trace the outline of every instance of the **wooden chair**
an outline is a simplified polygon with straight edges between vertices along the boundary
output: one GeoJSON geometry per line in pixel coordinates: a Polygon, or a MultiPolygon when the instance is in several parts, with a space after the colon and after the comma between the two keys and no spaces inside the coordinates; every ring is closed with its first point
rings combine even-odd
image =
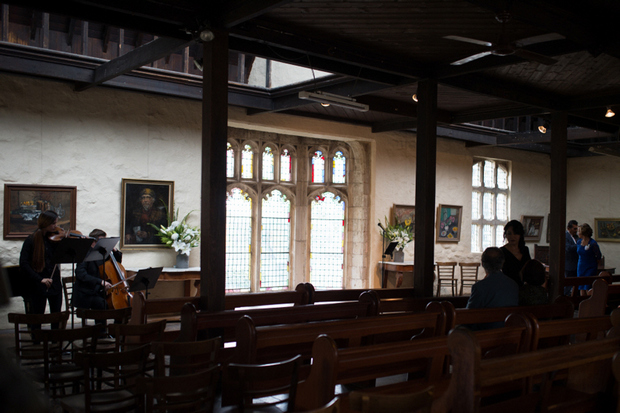
{"type": "Polygon", "coordinates": [[[110,337],[109,324],[111,322],[118,324],[127,324],[131,316],[131,307],[126,307],[128,308],[99,310],[76,308],[76,316],[81,319],[82,326],[87,326],[95,323],[104,325],[103,337],[98,340],[97,351],[103,352],[108,351],[114,351],[116,348],[116,342],[114,338],[110,337]]]}
{"type": "Polygon", "coordinates": [[[277,405],[287,402],[286,412],[294,412],[299,369],[301,362],[301,355],[279,362],[264,364],[241,364],[231,363],[224,368],[223,381],[222,407],[237,403],[239,413],[248,410],[259,410],[271,407],[272,409],[277,405]],[[274,395],[278,397],[267,397],[274,395]]]}
{"type": "Polygon", "coordinates": [[[84,385],[84,392],[57,399],[57,404],[66,412],[123,412],[141,411],[143,404],[143,394],[136,391],[136,385],[137,379],[144,376],[146,361],[150,352],[150,346],[141,346],[129,351],[109,353],[77,353],[77,362],[83,367],[84,385]],[[105,374],[98,374],[101,370],[105,374]]]}
{"type": "Polygon", "coordinates": [[[115,340],[115,351],[125,351],[145,344],[149,344],[156,341],[161,341],[166,325],[166,320],[161,320],[156,322],[144,324],[113,324],[108,327],[108,330],[115,340]]]}
{"type": "Polygon", "coordinates": [[[475,262],[466,263],[468,262],[460,262],[459,265],[461,269],[461,283],[459,295],[463,296],[463,290],[466,285],[470,287],[478,281],[479,269],[482,264],[475,262]]]}
{"type": "Polygon", "coordinates": [[[456,295],[458,281],[455,277],[455,268],[458,262],[436,262],[437,280],[437,296],[440,296],[441,286],[444,285],[450,285],[452,292],[452,296],[456,295]]]}
{"type": "Polygon", "coordinates": [[[8,313],[8,319],[9,323],[14,324],[14,348],[16,361],[37,381],[44,382],[44,351],[40,337],[33,337],[33,331],[55,327],[59,329],[65,329],[70,312],[66,312],[39,314],[8,313]]]}
{"type": "Polygon", "coordinates": [[[341,399],[338,397],[334,397],[330,402],[323,406],[316,409],[310,410],[305,411],[305,413],[340,413],[340,409],[341,399]]]}
{"type": "Polygon", "coordinates": [[[95,351],[98,336],[103,327],[98,325],[72,329],[39,330],[32,332],[34,336],[40,338],[43,348],[44,372],[43,376],[46,391],[54,399],[58,393],[65,395],[67,388],[73,388],[75,393],[79,388],[79,384],[83,377],[83,368],[76,363],[76,354],[80,351],[95,351]]]}
{"type": "Polygon", "coordinates": [[[415,412],[426,413],[431,413],[431,409],[433,400],[432,391],[432,386],[419,392],[400,394],[392,394],[366,393],[358,391],[354,391],[349,394],[349,405],[351,410],[360,411],[363,413],[411,413],[415,412]]]}
{"type": "Polygon", "coordinates": [[[170,376],[185,375],[206,370],[216,365],[216,361],[221,343],[221,338],[217,337],[210,340],[190,342],[153,342],[151,345],[151,352],[155,357],[155,376],[170,376]]]}
{"type": "Polygon", "coordinates": [[[151,413],[184,412],[213,413],[216,390],[219,379],[220,365],[215,365],[208,369],[188,375],[166,376],[139,378],[137,382],[137,392],[145,395],[145,411],[151,413]]]}
{"type": "Polygon", "coordinates": [[[63,288],[63,292],[65,304],[65,310],[70,312],[71,322],[71,328],[74,328],[74,319],[76,315],[75,310],[76,310],[72,303],[73,285],[74,281],[74,277],[70,276],[66,276],[61,278],[63,288]]]}

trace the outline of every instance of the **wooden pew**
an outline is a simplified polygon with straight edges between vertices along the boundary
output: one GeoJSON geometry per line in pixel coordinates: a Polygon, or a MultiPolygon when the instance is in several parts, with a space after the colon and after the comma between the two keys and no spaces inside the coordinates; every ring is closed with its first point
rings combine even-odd
{"type": "MultiPolygon", "coordinates": [[[[225,310],[231,310],[243,307],[278,306],[303,305],[312,304],[310,297],[310,292],[304,283],[299,283],[293,291],[281,291],[253,293],[233,293],[225,295],[225,310]]],[[[356,301],[360,294],[357,294],[356,301]]]]}
{"type": "Polygon", "coordinates": [[[451,332],[447,339],[453,364],[453,372],[448,389],[434,402],[433,413],[441,413],[450,411],[454,413],[495,412],[507,413],[512,412],[531,412],[537,409],[561,412],[570,411],[570,407],[580,407],[580,411],[595,411],[601,393],[608,387],[612,357],[620,350],[620,338],[616,337],[589,341],[566,346],[566,345],[485,360],[481,358],[481,345],[473,331],[460,327],[451,332]],[[555,371],[569,368],[565,386],[550,386],[551,380],[547,380],[542,387],[542,393],[536,393],[526,386],[522,395],[507,400],[481,407],[480,402],[481,388],[526,378],[525,383],[531,383],[526,379],[539,375],[553,375],[555,371]]]}
{"type": "Polygon", "coordinates": [[[406,341],[413,338],[443,335],[445,330],[445,314],[442,306],[437,302],[429,304],[425,312],[420,313],[394,316],[381,316],[360,318],[353,320],[342,320],[295,324],[267,326],[256,326],[251,316],[245,316],[238,321],[236,332],[237,345],[233,361],[237,363],[244,363],[249,364],[273,362],[300,354],[308,361],[314,341],[320,334],[327,334],[338,343],[339,348],[350,347],[396,341],[406,341]]]}
{"type": "MultiPolygon", "coordinates": [[[[449,384],[449,376],[446,362],[449,352],[446,336],[442,336],[348,348],[338,348],[336,341],[327,335],[321,335],[315,340],[312,350],[312,364],[307,379],[299,383],[298,388],[296,407],[305,410],[314,409],[329,402],[334,396],[336,384],[353,383],[401,374],[408,374],[416,379],[379,387],[373,389],[388,393],[411,392],[433,385],[437,394],[441,393],[449,384]]],[[[531,326],[528,319],[515,313],[506,322],[506,328],[476,332],[484,349],[491,352],[496,348],[510,346],[514,352],[528,351],[531,338],[531,326]]]]}
{"type": "Polygon", "coordinates": [[[206,336],[221,335],[224,343],[235,342],[235,329],[238,320],[245,315],[249,315],[257,326],[283,324],[303,323],[313,321],[320,321],[340,319],[352,319],[377,315],[378,301],[376,294],[367,291],[360,296],[359,301],[317,305],[302,305],[290,307],[285,307],[239,310],[227,310],[219,312],[198,312],[194,306],[190,304],[184,305],[181,316],[181,331],[179,341],[196,341],[199,335],[206,336]]]}

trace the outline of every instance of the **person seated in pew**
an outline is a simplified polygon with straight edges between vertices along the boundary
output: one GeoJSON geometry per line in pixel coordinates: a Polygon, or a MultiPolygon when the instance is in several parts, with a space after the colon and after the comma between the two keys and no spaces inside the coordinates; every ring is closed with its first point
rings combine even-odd
{"type": "Polygon", "coordinates": [[[524,283],[519,289],[519,305],[522,306],[548,304],[548,293],[544,285],[546,280],[545,267],[540,261],[534,259],[527,262],[521,271],[521,277],[524,283]]]}
{"type": "MultiPolygon", "coordinates": [[[[514,280],[507,276],[501,271],[504,264],[504,254],[500,248],[494,247],[488,247],[482,254],[481,259],[481,263],[486,275],[485,278],[477,282],[472,287],[470,296],[466,308],[470,309],[479,308],[493,308],[500,307],[517,306],[519,302],[519,286],[514,280]]],[[[504,327],[504,322],[473,324],[467,325],[468,329],[479,330],[504,327]]]]}
{"type": "MultiPolygon", "coordinates": [[[[77,265],[75,272],[75,281],[72,298],[73,306],[77,308],[92,309],[107,309],[106,296],[106,292],[112,287],[111,283],[103,279],[100,273],[99,267],[103,265],[103,260],[95,261],[83,262],[77,265]]],[[[101,229],[93,229],[88,236],[94,239],[91,248],[93,248],[98,240],[108,235],[101,229]]],[[[122,253],[114,248],[113,253],[117,261],[121,263],[122,257],[122,253]]]]}

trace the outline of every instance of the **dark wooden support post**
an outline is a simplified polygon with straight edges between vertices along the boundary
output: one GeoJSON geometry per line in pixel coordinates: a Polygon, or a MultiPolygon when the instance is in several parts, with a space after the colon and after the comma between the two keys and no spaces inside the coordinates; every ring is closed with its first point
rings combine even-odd
{"type": "Polygon", "coordinates": [[[5,4],[1,4],[2,18],[1,22],[2,28],[1,40],[4,41],[8,41],[9,39],[9,5],[5,4]]]}
{"type": "Polygon", "coordinates": [[[49,33],[50,27],[50,20],[49,13],[43,13],[42,16],[42,29],[41,36],[42,34],[41,42],[42,48],[47,49],[49,49],[50,37],[49,33]]]}
{"type": "Polygon", "coordinates": [[[436,182],[436,157],[437,99],[437,82],[433,79],[420,81],[418,85],[418,122],[416,148],[416,195],[415,202],[416,210],[415,223],[414,294],[419,297],[429,297],[433,296],[434,264],[434,226],[436,182]]]}
{"type": "Polygon", "coordinates": [[[559,295],[563,295],[563,283],[565,264],[565,241],[566,221],[567,171],[567,112],[554,112],[552,116],[551,131],[551,158],[550,207],[550,220],[549,224],[550,232],[549,267],[549,284],[550,300],[552,301],[559,295]]]}
{"type": "Polygon", "coordinates": [[[82,54],[86,56],[90,55],[89,54],[89,24],[87,21],[83,21],[82,24],[82,54]]]}
{"type": "Polygon", "coordinates": [[[226,158],[227,136],[228,92],[228,33],[223,31],[214,31],[215,39],[203,44],[203,108],[202,141],[201,227],[201,309],[212,311],[224,310],[225,282],[225,270],[226,198],[226,158]]]}

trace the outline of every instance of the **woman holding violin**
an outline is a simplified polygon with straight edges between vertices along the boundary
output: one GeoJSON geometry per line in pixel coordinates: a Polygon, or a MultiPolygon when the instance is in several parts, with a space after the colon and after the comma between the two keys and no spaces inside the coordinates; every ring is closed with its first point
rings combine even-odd
{"type": "MultiPolygon", "coordinates": [[[[108,308],[106,301],[106,292],[113,286],[108,280],[104,280],[100,270],[104,263],[101,259],[97,261],[91,261],[78,264],[76,268],[74,289],[73,290],[73,306],[77,308],[96,309],[104,309],[108,308]]],[[[91,248],[94,247],[98,240],[107,236],[103,230],[95,229],[88,236],[94,240],[91,248]]],[[[113,253],[119,263],[122,259],[122,253],[114,248],[113,253]]]]}
{"type": "Polygon", "coordinates": [[[50,238],[61,229],[57,227],[58,215],[54,212],[50,210],[41,213],[38,218],[36,231],[27,238],[23,244],[20,256],[20,269],[22,274],[28,281],[30,285],[30,293],[28,297],[24,297],[26,304],[26,313],[44,314],[46,307],[49,302],[50,312],[60,312],[62,305],[62,286],[60,276],[60,267],[54,263],[53,257],[56,245],[50,238]]]}

